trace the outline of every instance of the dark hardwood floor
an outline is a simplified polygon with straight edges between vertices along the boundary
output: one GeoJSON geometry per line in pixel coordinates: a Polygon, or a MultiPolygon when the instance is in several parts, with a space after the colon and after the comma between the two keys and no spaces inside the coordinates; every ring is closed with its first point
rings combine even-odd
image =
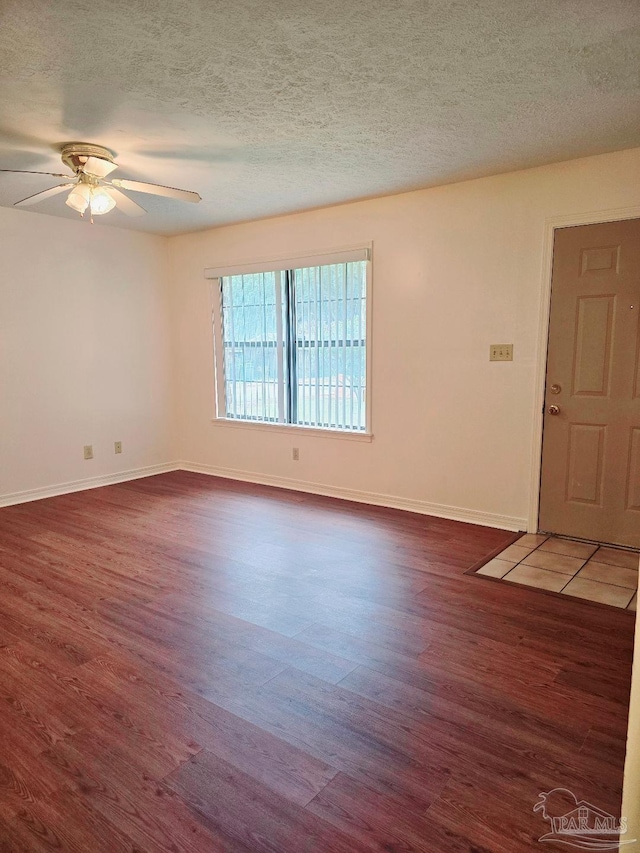
{"type": "Polygon", "coordinates": [[[508,544],[511,533],[454,522],[178,472],[0,510],[0,851],[204,851],[284,853],[409,853],[517,853],[535,850],[548,825],[532,810],[540,792],[562,787],[610,812],[619,813],[633,637],[633,613],[464,574],[472,565],[508,544]]]}

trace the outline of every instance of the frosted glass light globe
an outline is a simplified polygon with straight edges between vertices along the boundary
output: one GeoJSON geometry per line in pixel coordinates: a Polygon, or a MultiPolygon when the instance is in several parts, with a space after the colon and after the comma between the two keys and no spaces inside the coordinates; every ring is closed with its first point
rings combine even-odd
{"type": "Polygon", "coordinates": [[[90,202],[91,194],[91,188],[87,185],[83,183],[79,183],[71,190],[65,202],[69,206],[81,214],[85,212],[90,202]]]}
{"type": "Polygon", "coordinates": [[[95,187],[91,189],[90,205],[91,213],[94,215],[100,215],[105,214],[111,210],[116,206],[115,200],[110,196],[106,190],[100,187],[95,187]]]}

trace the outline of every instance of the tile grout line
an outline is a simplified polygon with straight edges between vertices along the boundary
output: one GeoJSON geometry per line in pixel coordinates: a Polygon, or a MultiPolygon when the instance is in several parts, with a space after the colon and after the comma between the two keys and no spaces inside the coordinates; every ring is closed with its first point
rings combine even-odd
{"type": "MultiPolygon", "coordinates": [[[[569,578],[563,587],[559,590],[559,594],[562,594],[563,592],[566,588],[574,579],[577,575],[576,575],[569,577],[569,578]]],[[[580,570],[577,571],[581,571],[581,568],[580,570]]]]}

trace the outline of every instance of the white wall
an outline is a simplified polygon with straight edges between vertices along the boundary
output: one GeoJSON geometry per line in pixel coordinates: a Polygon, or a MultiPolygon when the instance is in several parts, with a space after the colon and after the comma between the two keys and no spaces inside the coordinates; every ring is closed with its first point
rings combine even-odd
{"type": "Polygon", "coordinates": [[[166,238],[21,211],[0,208],[0,502],[11,502],[17,493],[169,462],[171,455],[170,335],[167,290],[166,238]],[[83,461],[84,444],[93,444],[94,460],[83,461]],[[123,441],[123,455],[114,455],[113,441],[123,441]]]}
{"type": "Polygon", "coordinates": [[[173,272],[173,313],[178,337],[179,413],[179,458],[200,466],[244,472],[262,479],[291,478],[346,493],[348,489],[449,507],[489,514],[495,521],[523,527],[528,511],[536,355],[538,339],[544,233],[546,218],[640,204],[640,149],[395,196],[171,238],[170,244],[173,272]],[[210,336],[210,311],[203,269],[208,267],[325,250],[374,240],[373,361],[373,442],[369,444],[336,439],[212,424],[213,377],[210,336]],[[514,363],[488,363],[489,344],[514,342],[514,363]],[[291,447],[300,447],[300,462],[291,461],[291,447]]]}
{"type": "Polygon", "coordinates": [[[640,149],[432,189],[168,239],[0,208],[0,503],[16,493],[181,460],[200,468],[515,527],[524,527],[529,503],[529,474],[545,219],[640,205],[640,149]],[[203,278],[204,267],[329,250],[374,240],[373,361],[373,439],[372,443],[213,424],[213,373],[208,285],[203,278]],[[514,342],[514,363],[488,363],[488,346],[492,343],[514,342]],[[82,445],[94,444],[95,460],[82,460],[82,445]],[[114,456],[112,442],[123,440],[124,455],[114,456]],[[292,446],[300,447],[300,462],[291,460],[292,446]]]}

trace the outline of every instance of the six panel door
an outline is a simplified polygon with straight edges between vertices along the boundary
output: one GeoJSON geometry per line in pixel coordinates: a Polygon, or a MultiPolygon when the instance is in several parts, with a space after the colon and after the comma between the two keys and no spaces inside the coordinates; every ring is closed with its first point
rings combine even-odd
{"type": "Polygon", "coordinates": [[[543,531],[640,548],[640,219],[601,224],[558,229],[555,234],[546,386],[539,527],[543,531]]]}

